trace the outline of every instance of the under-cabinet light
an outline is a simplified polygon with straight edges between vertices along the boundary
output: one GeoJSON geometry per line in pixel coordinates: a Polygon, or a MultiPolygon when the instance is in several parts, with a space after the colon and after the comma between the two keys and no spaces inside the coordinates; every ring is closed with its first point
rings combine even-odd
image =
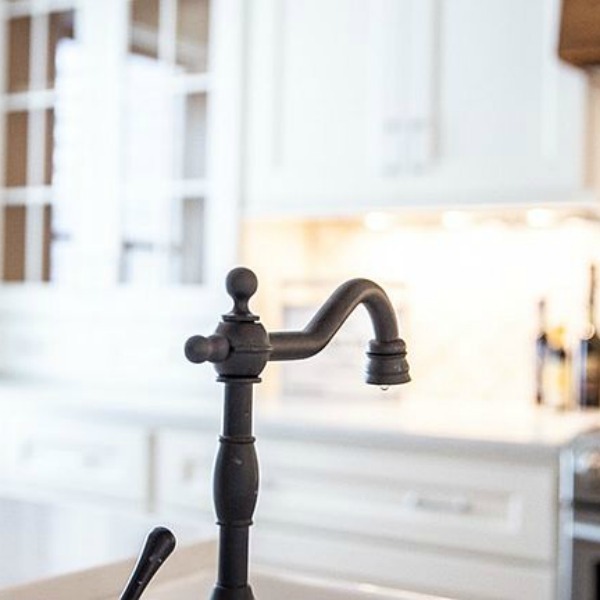
{"type": "Polygon", "coordinates": [[[555,211],[543,208],[535,208],[527,211],[526,216],[526,221],[529,226],[535,228],[546,228],[555,224],[557,219],[555,211]]]}
{"type": "Polygon", "coordinates": [[[372,211],[366,214],[364,218],[364,225],[369,231],[380,232],[389,230],[393,224],[393,217],[389,213],[372,211]]]}
{"type": "Polygon", "coordinates": [[[450,210],[451,211],[446,211],[442,214],[441,221],[444,228],[449,229],[462,229],[472,225],[472,216],[468,213],[464,211],[450,210]]]}

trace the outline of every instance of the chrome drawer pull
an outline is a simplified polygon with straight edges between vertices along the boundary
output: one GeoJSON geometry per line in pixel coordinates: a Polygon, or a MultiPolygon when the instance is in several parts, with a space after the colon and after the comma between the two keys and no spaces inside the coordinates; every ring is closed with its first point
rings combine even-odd
{"type": "Polygon", "coordinates": [[[403,504],[407,507],[416,510],[420,510],[440,513],[457,514],[466,514],[473,511],[473,504],[466,496],[436,497],[427,496],[414,492],[408,492],[403,499],[403,504]]]}

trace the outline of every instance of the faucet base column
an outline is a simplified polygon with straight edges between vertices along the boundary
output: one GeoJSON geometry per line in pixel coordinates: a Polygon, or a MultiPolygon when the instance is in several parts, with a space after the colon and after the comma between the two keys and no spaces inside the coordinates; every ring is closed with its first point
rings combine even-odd
{"type": "Polygon", "coordinates": [[[251,587],[249,585],[239,588],[227,588],[217,585],[214,589],[211,596],[211,600],[255,600],[251,587]]]}
{"type": "Polygon", "coordinates": [[[258,493],[258,464],[252,432],[252,387],[258,378],[236,378],[220,377],[220,381],[225,382],[225,397],[222,435],[215,465],[213,487],[215,506],[219,528],[219,554],[217,583],[211,596],[212,600],[254,600],[254,596],[248,582],[248,563],[249,533],[258,493]]]}

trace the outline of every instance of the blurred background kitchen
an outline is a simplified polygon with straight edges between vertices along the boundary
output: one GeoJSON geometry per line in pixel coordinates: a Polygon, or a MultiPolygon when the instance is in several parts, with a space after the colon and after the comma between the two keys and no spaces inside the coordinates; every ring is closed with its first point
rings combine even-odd
{"type": "MultiPolygon", "coordinates": [[[[187,336],[211,332],[230,305],[223,285],[228,268],[243,263],[257,272],[260,288],[251,305],[269,330],[301,327],[337,285],[350,277],[372,277],[390,292],[408,345],[413,382],[399,390],[366,389],[362,382],[363,347],[370,330],[365,314],[355,314],[331,347],[312,362],[268,367],[257,391],[257,429],[265,482],[256,517],[257,561],[470,599],[579,598],[572,589],[573,536],[563,528],[573,469],[561,481],[559,461],[579,434],[600,424],[595,407],[583,411],[579,385],[580,340],[590,334],[590,267],[600,261],[600,76],[600,10],[584,0],[107,0],[1,0],[0,195],[0,503],[3,550],[0,583],[6,585],[133,554],[148,525],[169,521],[185,540],[214,535],[210,474],[219,424],[222,392],[211,369],[187,364],[181,350],[187,336]],[[375,454],[346,473],[342,456],[358,447],[375,454]],[[404,469],[375,483],[372,470],[384,457],[404,469]],[[347,524],[333,525],[324,498],[336,497],[347,524]],[[332,475],[320,471],[315,448],[330,456],[332,475]],[[343,551],[350,548],[372,560],[354,564],[343,551]],[[388,514],[378,530],[369,511],[388,514]],[[372,500],[352,504],[359,487],[372,500]],[[485,478],[496,469],[503,483],[485,478]]],[[[598,544],[579,565],[600,563],[598,544]]]]}

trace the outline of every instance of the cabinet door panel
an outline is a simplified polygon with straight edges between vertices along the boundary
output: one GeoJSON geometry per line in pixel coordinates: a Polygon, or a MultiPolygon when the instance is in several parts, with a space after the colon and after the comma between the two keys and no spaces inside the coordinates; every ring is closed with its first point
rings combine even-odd
{"type": "Polygon", "coordinates": [[[294,1],[288,0],[255,0],[250,21],[247,177],[249,213],[308,215],[350,213],[384,207],[502,202],[562,201],[585,198],[583,172],[585,85],[583,75],[559,62],[556,52],[559,0],[532,0],[524,5],[517,0],[355,0],[294,1]]]}
{"type": "Polygon", "coordinates": [[[311,179],[337,171],[350,165],[361,168],[365,161],[366,133],[363,126],[366,107],[366,90],[362,83],[366,75],[365,51],[367,36],[365,25],[368,4],[365,0],[348,2],[342,11],[338,0],[309,0],[300,3],[287,0],[257,0],[253,14],[252,60],[250,96],[252,150],[249,157],[252,172],[268,176],[270,185],[276,186],[281,178],[293,178],[303,172],[311,179]]]}
{"type": "Polygon", "coordinates": [[[366,109],[366,90],[355,84],[365,78],[367,63],[366,59],[367,31],[365,20],[368,15],[366,0],[349,2],[345,10],[339,11],[339,3],[334,0],[311,0],[300,3],[288,0],[278,7],[282,55],[277,60],[285,59],[285,64],[279,73],[280,78],[274,91],[275,114],[279,113],[280,119],[275,135],[280,139],[274,159],[281,167],[335,171],[346,166],[362,167],[365,161],[365,132],[361,124],[364,120],[366,109]]]}
{"type": "Polygon", "coordinates": [[[252,40],[249,97],[249,194],[251,206],[271,204],[275,210],[302,206],[309,211],[347,206],[348,202],[360,202],[379,186],[424,166],[432,154],[431,105],[432,85],[430,67],[433,60],[433,2],[429,0],[356,0],[352,2],[336,0],[293,2],[289,0],[259,0],[255,3],[251,21],[252,40]]]}
{"type": "Polygon", "coordinates": [[[490,159],[538,156],[541,150],[541,122],[543,105],[542,84],[545,63],[544,32],[537,22],[544,11],[544,0],[533,0],[524,4],[516,0],[490,0],[478,3],[471,0],[454,0],[443,4],[441,39],[441,55],[442,156],[455,159],[468,158],[490,159]]]}
{"type": "Polygon", "coordinates": [[[439,116],[439,178],[446,181],[448,189],[454,189],[459,199],[480,201],[491,195],[500,200],[529,202],[537,200],[570,199],[583,192],[583,121],[585,114],[584,86],[581,74],[559,62],[556,52],[559,6],[555,0],[533,0],[525,5],[517,0],[491,0],[482,4],[471,0],[453,0],[441,3],[440,23],[439,116]]]}

